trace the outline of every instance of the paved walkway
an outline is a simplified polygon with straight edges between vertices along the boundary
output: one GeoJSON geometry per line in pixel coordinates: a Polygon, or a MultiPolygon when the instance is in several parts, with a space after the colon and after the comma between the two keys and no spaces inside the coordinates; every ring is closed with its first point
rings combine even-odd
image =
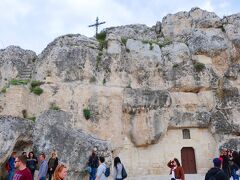
{"type": "MultiPolygon", "coordinates": [[[[134,177],[130,177],[126,179],[130,180],[170,180],[171,178],[171,176],[167,175],[162,175],[158,176],[148,176],[134,177]]],[[[203,174],[186,174],[185,176],[185,180],[204,180],[205,175],[203,174]]]]}

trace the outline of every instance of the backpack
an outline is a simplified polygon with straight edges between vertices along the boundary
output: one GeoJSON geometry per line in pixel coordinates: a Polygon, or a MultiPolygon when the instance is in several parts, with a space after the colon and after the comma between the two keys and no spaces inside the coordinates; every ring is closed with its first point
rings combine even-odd
{"type": "Polygon", "coordinates": [[[122,166],[122,179],[128,178],[127,177],[127,173],[123,165],[122,166]]]}
{"type": "Polygon", "coordinates": [[[104,173],[105,176],[108,177],[110,176],[110,167],[107,167],[106,165],[106,169],[104,173]]]}
{"type": "Polygon", "coordinates": [[[10,170],[10,165],[8,161],[5,165],[5,170],[8,171],[10,170]]]}

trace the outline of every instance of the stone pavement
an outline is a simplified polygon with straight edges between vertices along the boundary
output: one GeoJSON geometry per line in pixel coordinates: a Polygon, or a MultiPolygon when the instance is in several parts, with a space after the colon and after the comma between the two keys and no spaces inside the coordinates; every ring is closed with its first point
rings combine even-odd
{"type": "MultiPolygon", "coordinates": [[[[171,176],[167,175],[162,175],[158,176],[148,176],[134,177],[130,177],[126,179],[130,180],[170,180],[171,178],[171,176]]],[[[186,174],[185,176],[185,180],[204,180],[205,174],[186,174]]]]}

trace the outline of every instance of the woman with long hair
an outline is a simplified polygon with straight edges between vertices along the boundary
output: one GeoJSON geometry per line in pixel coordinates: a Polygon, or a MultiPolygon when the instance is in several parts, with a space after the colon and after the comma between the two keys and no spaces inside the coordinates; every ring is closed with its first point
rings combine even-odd
{"type": "Polygon", "coordinates": [[[181,180],[185,180],[184,171],[181,165],[180,164],[180,163],[177,158],[174,158],[171,162],[171,159],[168,163],[168,167],[172,168],[171,169],[170,175],[171,173],[172,175],[172,179],[181,180]]]}
{"type": "Polygon", "coordinates": [[[32,150],[31,152],[28,153],[27,164],[26,163],[27,169],[28,167],[31,172],[31,173],[34,180],[34,175],[35,171],[37,168],[37,163],[38,163],[37,159],[34,154],[32,150]]]}
{"type": "Polygon", "coordinates": [[[94,180],[96,179],[96,175],[97,169],[99,165],[99,159],[96,153],[96,149],[95,149],[91,151],[93,152],[92,153],[90,157],[89,158],[88,162],[88,166],[91,167],[91,171],[90,173],[89,180],[94,180]]]}
{"type": "Polygon", "coordinates": [[[61,164],[59,165],[58,165],[54,172],[53,176],[53,180],[64,180],[67,175],[67,167],[65,165],[61,164]]]}
{"type": "Polygon", "coordinates": [[[121,162],[121,161],[119,157],[115,157],[114,159],[114,163],[113,176],[114,180],[122,180],[127,177],[127,174],[123,165],[121,162]]]}

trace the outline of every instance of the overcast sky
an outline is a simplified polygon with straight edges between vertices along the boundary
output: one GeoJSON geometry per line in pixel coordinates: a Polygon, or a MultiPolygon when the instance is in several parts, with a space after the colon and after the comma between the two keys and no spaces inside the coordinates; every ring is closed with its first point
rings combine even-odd
{"type": "Polygon", "coordinates": [[[199,7],[206,10],[215,12],[218,16],[229,15],[240,12],[240,4],[239,0],[0,0],[0,50],[10,45],[16,45],[25,49],[29,49],[34,51],[38,54],[52,41],[57,37],[64,34],[77,33],[91,37],[95,34],[95,28],[89,28],[88,25],[95,23],[95,20],[98,15],[100,21],[106,21],[106,23],[100,27],[100,30],[107,27],[138,23],[145,24],[151,27],[151,26],[155,25],[156,21],[161,21],[164,16],[170,13],[175,13],[179,11],[188,11],[193,7],[199,7]]]}

